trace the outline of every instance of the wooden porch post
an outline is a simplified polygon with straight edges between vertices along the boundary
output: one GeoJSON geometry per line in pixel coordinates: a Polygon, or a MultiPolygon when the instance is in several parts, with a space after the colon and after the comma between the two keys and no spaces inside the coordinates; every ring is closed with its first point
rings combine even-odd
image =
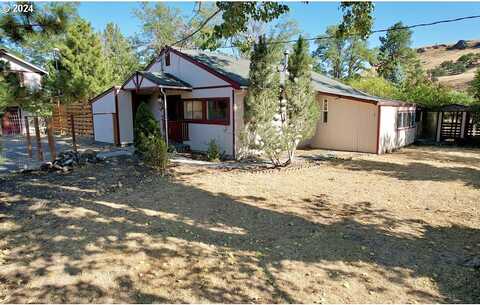
{"type": "Polygon", "coordinates": [[[53,125],[52,118],[48,118],[47,121],[47,131],[48,141],[51,157],[52,162],[55,161],[56,157],[56,147],[55,140],[53,134],[53,125]]]}
{"type": "Polygon", "coordinates": [[[43,161],[43,153],[41,139],[39,125],[38,117],[36,115],[34,118],[34,124],[36,136],[37,146],[37,158],[39,161],[43,161]]]}
{"type": "Polygon", "coordinates": [[[29,124],[27,115],[25,118],[26,140],[27,140],[27,150],[29,158],[32,158],[32,144],[31,140],[29,124]]]}

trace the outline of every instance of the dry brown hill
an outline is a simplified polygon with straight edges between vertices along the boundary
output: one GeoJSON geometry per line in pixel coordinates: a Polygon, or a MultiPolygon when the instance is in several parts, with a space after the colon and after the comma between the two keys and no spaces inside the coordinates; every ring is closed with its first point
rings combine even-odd
{"type": "MultiPolygon", "coordinates": [[[[438,67],[443,61],[457,61],[460,56],[470,53],[480,53],[480,40],[461,40],[456,43],[448,44],[441,44],[417,48],[417,53],[425,70],[429,70],[438,67]]],[[[458,90],[466,90],[469,86],[469,84],[473,79],[475,71],[480,65],[479,63],[476,67],[470,68],[463,73],[456,75],[447,75],[438,77],[438,82],[449,86],[458,90]]]]}

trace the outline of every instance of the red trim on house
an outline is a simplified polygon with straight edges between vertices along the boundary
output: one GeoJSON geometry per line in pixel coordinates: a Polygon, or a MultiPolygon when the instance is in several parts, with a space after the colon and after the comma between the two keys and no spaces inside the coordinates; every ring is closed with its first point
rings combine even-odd
{"type": "MultiPolygon", "coordinates": [[[[185,101],[224,101],[228,103],[228,107],[227,116],[226,120],[219,120],[199,119],[185,119],[184,117],[183,121],[188,123],[203,124],[218,125],[222,125],[226,126],[230,125],[230,106],[231,102],[229,97],[214,97],[210,98],[191,98],[181,99],[182,103],[185,101]]],[[[207,115],[207,108],[206,103],[202,103],[202,114],[205,119],[207,115]]]]}
{"type": "Polygon", "coordinates": [[[117,139],[115,139],[117,145],[119,146],[121,145],[120,138],[120,132],[119,115],[118,98],[118,90],[115,90],[115,111],[116,121],[117,135],[117,139]]]}
{"type": "Polygon", "coordinates": [[[369,103],[369,104],[385,106],[396,107],[416,107],[415,104],[406,103],[402,105],[397,105],[395,101],[379,101],[367,99],[345,95],[336,94],[327,92],[319,91],[316,92],[322,95],[324,95],[331,96],[339,98],[343,98],[352,100],[360,102],[369,103]]]}
{"type": "Polygon", "coordinates": [[[364,99],[359,98],[355,97],[348,96],[336,94],[326,92],[318,91],[316,91],[322,95],[332,96],[333,97],[344,98],[366,103],[370,104],[377,105],[378,102],[376,101],[364,99]]]}
{"type": "Polygon", "coordinates": [[[380,134],[381,122],[381,105],[379,105],[378,108],[377,129],[377,137],[376,150],[377,154],[380,154],[380,140],[381,132],[380,134]]]}
{"type": "Polygon", "coordinates": [[[222,74],[203,63],[196,60],[190,56],[177,50],[172,48],[168,48],[168,50],[174,53],[192,63],[202,68],[208,72],[212,74],[230,84],[233,88],[238,89],[241,87],[239,83],[222,74]]]}

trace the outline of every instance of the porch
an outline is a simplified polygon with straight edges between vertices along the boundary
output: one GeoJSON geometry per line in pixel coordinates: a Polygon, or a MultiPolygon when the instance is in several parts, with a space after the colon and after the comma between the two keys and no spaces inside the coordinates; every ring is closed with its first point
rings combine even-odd
{"type": "Polygon", "coordinates": [[[422,121],[420,133],[418,137],[420,139],[446,143],[463,144],[480,144],[480,108],[473,106],[468,106],[456,104],[451,104],[440,107],[430,108],[421,110],[422,121]]]}
{"type": "Polygon", "coordinates": [[[137,71],[132,77],[123,87],[123,89],[131,92],[133,124],[135,124],[135,119],[138,108],[140,104],[145,103],[152,112],[159,124],[162,133],[165,137],[167,144],[172,145],[179,151],[189,150],[189,146],[182,143],[189,140],[189,123],[184,118],[183,114],[184,112],[182,98],[190,95],[192,88],[189,84],[171,75],[164,73],[159,73],[145,72],[137,71]]]}

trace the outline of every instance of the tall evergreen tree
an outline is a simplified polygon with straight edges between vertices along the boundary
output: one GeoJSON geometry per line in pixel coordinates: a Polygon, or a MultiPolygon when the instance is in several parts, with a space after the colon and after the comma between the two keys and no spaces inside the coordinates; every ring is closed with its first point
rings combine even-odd
{"type": "Polygon", "coordinates": [[[94,32],[90,24],[83,19],[77,19],[68,29],[65,40],[58,46],[60,55],[57,72],[54,61],[49,63],[49,77],[47,81],[48,88],[53,92],[60,92],[62,102],[67,102],[86,101],[103,90],[108,86],[108,76],[106,72],[106,67],[105,58],[102,52],[102,46],[99,37],[94,32]]]}
{"type": "Polygon", "coordinates": [[[280,165],[280,160],[281,154],[284,150],[279,131],[280,109],[279,97],[280,95],[280,78],[277,69],[277,64],[276,57],[272,48],[267,45],[267,40],[265,36],[260,36],[258,43],[254,44],[253,50],[251,54],[251,58],[249,76],[250,81],[249,88],[245,101],[245,132],[243,136],[243,142],[247,149],[254,149],[262,152],[276,165],[280,165]]]}
{"type": "Polygon", "coordinates": [[[390,27],[386,35],[380,38],[381,45],[379,49],[379,55],[377,69],[379,75],[388,80],[398,85],[409,79],[418,79],[419,75],[423,75],[420,63],[415,52],[411,47],[411,41],[412,31],[404,28],[404,26],[401,22],[397,22],[396,24],[390,27]]]}
{"type": "Polygon", "coordinates": [[[101,37],[104,55],[107,60],[107,69],[109,82],[113,85],[121,83],[132,73],[138,68],[139,64],[138,60],[131,44],[122,34],[118,26],[113,23],[108,23],[101,37]]]}
{"type": "Polygon", "coordinates": [[[313,60],[309,53],[309,45],[307,41],[300,36],[293,48],[292,54],[289,59],[288,66],[289,75],[285,84],[286,100],[285,108],[286,120],[282,126],[282,135],[288,155],[287,164],[293,160],[296,149],[299,142],[308,138],[314,132],[319,113],[314,91],[311,86],[311,77],[313,60]]]}

